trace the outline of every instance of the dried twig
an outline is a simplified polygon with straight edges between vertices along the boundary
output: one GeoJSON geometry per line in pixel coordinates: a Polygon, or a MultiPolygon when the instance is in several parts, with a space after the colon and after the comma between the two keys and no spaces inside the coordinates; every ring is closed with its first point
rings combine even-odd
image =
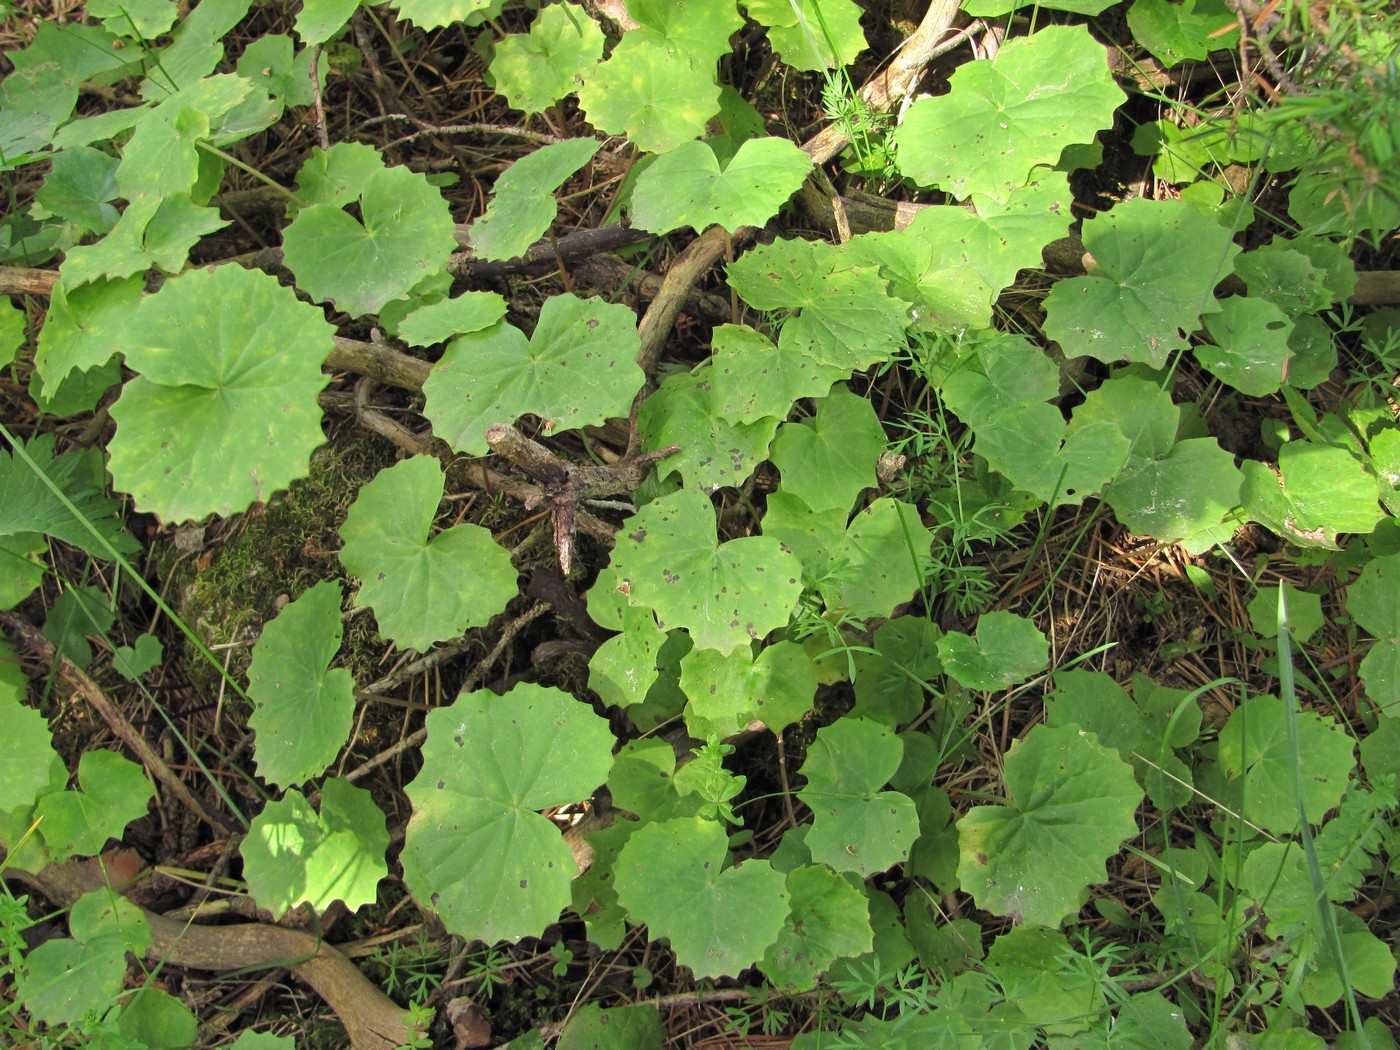
{"type": "Polygon", "coordinates": [[[545,446],[526,437],[509,424],[498,424],[487,429],[486,440],[494,452],[505,457],[540,485],[541,496],[527,505],[527,509],[541,503],[546,504],[550,512],[556,549],[561,572],[566,579],[570,572],[579,501],[591,497],[631,492],[640,484],[647,468],[656,461],[679,451],[679,445],[635,456],[617,463],[608,465],[574,464],[560,459],[545,446]]]}

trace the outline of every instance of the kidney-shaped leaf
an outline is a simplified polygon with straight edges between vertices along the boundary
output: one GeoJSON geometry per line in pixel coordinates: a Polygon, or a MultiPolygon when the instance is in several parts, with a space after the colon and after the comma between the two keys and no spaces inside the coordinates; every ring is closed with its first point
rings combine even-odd
{"type": "Polygon", "coordinates": [[[1219,733],[1218,760],[1221,771],[1243,796],[1235,801],[1246,819],[1267,832],[1280,835],[1294,834],[1299,826],[1299,786],[1303,810],[1309,823],[1319,823],[1326,811],[1339,803],[1355,767],[1354,742],[1344,727],[1330,717],[1304,710],[1290,715],[1280,698],[1254,695],[1237,707],[1219,733]],[[1298,750],[1291,746],[1288,719],[1296,719],[1298,750]],[[1305,767],[1299,781],[1297,764],[1301,761],[1305,767]]]}
{"type": "Polygon", "coordinates": [[[907,859],[920,827],[914,802],[902,793],[881,790],[896,773],[903,755],[903,744],[891,727],[867,719],[846,717],[818,731],[801,770],[808,784],[797,796],[813,810],[814,822],[805,840],[814,861],[867,878],[907,859]]]}
{"type": "Polygon", "coordinates": [[[436,433],[456,449],[469,455],[484,455],[489,450],[484,436],[491,425],[511,422],[526,412],[543,416],[554,431],[574,429],[629,415],[632,400],[646,378],[635,360],[640,347],[634,314],[623,306],[564,293],[547,299],[531,339],[505,321],[452,341],[424,384],[425,411],[436,433]]]}
{"type": "Polygon", "coordinates": [[[276,618],[267,623],[254,648],[249,673],[248,695],[255,706],[248,723],[256,734],[255,755],[259,776],[281,787],[302,783],[323,773],[347,741],[354,711],[353,678],[347,669],[327,670],[341,644],[341,586],[335,581],[321,581],[283,609],[276,618]]]}
{"type": "Polygon", "coordinates": [[[1044,635],[1028,620],[1008,612],[990,612],[979,618],[975,637],[959,632],[950,632],[938,640],[938,653],[946,673],[967,688],[986,691],[1003,689],[1023,681],[1047,667],[1048,644],[1044,635]]]}
{"type": "Polygon", "coordinates": [[[1140,198],[1124,203],[1084,225],[1083,242],[1098,264],[1092,273],[1056,283],[1046,301],[1046,331],[1069,357],[1090,356],[1111,364],[1121,359],[1162,367],[1172,353],[1186,346],[1203,313],[1220,310],[1212,293],[1216,284],[1230,272],[1239,248],[1231,243],[1232,232],[1183,201],[1160,201],[1140,198]]]}
{"type": "Polygon", "coordinates": [[[581,5],[565,2],[541,10],[527,33],[507,35],[497,43],[490,69],[498,93],[507,99],[511,106],[528,114],[541,112],[576,89],[602,57],[605,37],[598,24],[581,5]]]}
{"type": "Polygon", "coordinates": [[[731,231],[742,226],[762,226],[801,186],[812,169],[811,158],[789,140],[775,136],[746,140],[722,171],[712,146],[694,139],[661,156],[637,178],[632,198],[633,225],[660,234],[688,226],[700,231],[715,223],[731,231]]]}
{"type": "Polygon", "coordinates": [[[1376,641],[1361,662],[1360,673],[1370,697],[1384,715],[1400,718],[1400,555],[1393,554],[1371,560],[1347,590],[1346,606],[1358,625],[1375,637],[1376,641]]]}
{"type": "Polygon", "coordinates": [[[801,992],[814,988],[820,975],[838,958],[854,958],[871,950],[873,941],[868,901],[863,892],[841,875],[822,865],[804,865],[787,873],[787,885],[791,898],[791,913],[778,940],[766,950],[762,967],[776,985],[801,992]]]}
{"type": "Polygon", "coordinates": [[[321,912],[339,899],[352,911],[376,900],[378,882],[388,874],[384,855],[390,840],[384,816],[367,790],[353,785],[342,778],[330,778],[321,787],[321,811],[319,816],[301,793],[293,788],[282,800],[269,803],[253,821],[241,845],[246,880],[257,904],[279,917],[304,902],[321,912]]]}
{"type": "Polygon", "coordinates": [[[785,878],[765,860],[754,859],[734,867],[724,868],[729,846],[722,823],[693,816],[647,824],[635,832],[621,850],[615,865],[615,883],[619,899],[635,922],[647,924],[652,937],[669,937],[678,962],[693,969],[696,977],[733,976],[758,961],[778,938],[789,911],[785,878]]]}
{"type": "Polygon", "coordinates": [[[160,291],[140,302],[123,344],[128,364],[142,374],[129,382],[110,412],[118,427],[109,445],[111,474],[117,488],[134,496],[138,507],[171,522],[239,512],[308,474],[311,452],[324,441],[317,397],[328,381],[320,366],[333,348],[333,331],[320,310],[298,301],[294,293],[263,272],[228,266],[213,270],[193,270],[167,282],[160,291]]]}
{"type": "Polygon", "coordinates": [[[36,806],[35,815],[42,820],[42,832],[47,848],[56,860],[75,856],[92,856],[100,853],[108,838],[120,838],[127,824],[145,815],[153,791],[141,766],[117,753],[105,750],[85,752],[79,761],[77,776],[79,790],[68,790],[43,796],[36,806]]]}
{"type": "Polygon", "coordinates": [[[607,722],[571,696],[552,688],[523,683],[504,696],[484,692],[461,695],[451,706],[428,712],[421,773],[406,789],[414,807],[402,856],[405,880],[416,899],[434,908],[450,931],[471,940],[499,941],[540,935],[571,902],[570,883],[578,868],[557,826],[534,810],[584,800],[606,779],[612,758],[613,737],[607,722]]]}
{"type": "Polygon", "coordinates": [[[995,59],[966,63],[951,77],[949,94],[916,100],[895,137],[899,168],[904,175],[925,186],[936,186],[961,199],[975,192],[1002,199],[1030,180],[1037,165],[1053,166],[1066,146],[1093,141],[1096,132],[1111,125],[1113,112],[1125,99],[1104,61],[1103,49],[1083,27],[1051,26],[1032,36],[1007,42],[995,59]]]}
{"type": "Polygon", "coordinates": [[[714,509],[705,495],[688,487],[649,503],[624,525],[613,554],[612,567],[631,605],[655,609],[661,629],[687,627],[697,648],[729,652],[785,625],[802,591],[800,561],[771,537],[746,537],[717,544],[714,509]]]}
{"type": "Polygon", "coordinates": [[[388,467],[362,488],[340,531],[344,545],[339,557],[348,570],[361,579],[360,600],[374,608],[381,631],[402,646],[422,649],[487,622],[516,594],[516,574],[508,552],[496,543],[488,530],[470,523],[460,523],[433,537],[429,535],[445,487],[441,467],[433,457],[418,456],[388,467]]]}
{"type": "Polygon", "coordinates": [[[336,204],[317,204],[302,210],[284,232],[283,254],[300,287],[315,299],[333,301],[338,308],[354,316],[376,312],[389,301],[402,298],[424,278],[443,269],[456,245],[453,223],[447,202],[425,176],[404,167],[378,168],[359,185],[360,221],[336,204]]]}
{"type": "Polygon", "coordinates": [[[1073,724],[1054,729],[1039,724],[1012,746],[1005,759],[1006,806],[976,806],[958,821],[960,861],[957,874],[962,887],[972,894],[978,906],[1018,921],[1054,927],[1078,909],[1082,891],[1090,884],[1105,881],[1105,862],[1137,829],[1135,812],[1143,797],[1130,765],[1073,724]]]}

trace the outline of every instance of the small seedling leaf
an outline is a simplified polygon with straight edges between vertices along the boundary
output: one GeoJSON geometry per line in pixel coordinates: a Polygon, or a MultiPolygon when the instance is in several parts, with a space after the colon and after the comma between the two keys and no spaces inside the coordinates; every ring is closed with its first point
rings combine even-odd
{"type": "Polygon", "coordinates": [[[266,624],[253,652],[247,692],[255,707],[248,721],[256,736],[254,752],[260,777],[280,787],[300,784],[323,773],[348,740],[354,711],[353,678],[346,668],[327,670],[340,647],[342,632],[340,613],[343,596],[339,582],[323,581],[315,585],[266,624]]]}

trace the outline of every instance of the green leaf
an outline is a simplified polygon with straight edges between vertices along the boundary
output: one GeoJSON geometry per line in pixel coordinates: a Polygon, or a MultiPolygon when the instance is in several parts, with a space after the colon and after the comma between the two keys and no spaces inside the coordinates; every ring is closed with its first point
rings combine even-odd
{"type": "Polygon", "coordinates": [[[42,943],[25,957],[16,994],[34,1018],[53,1026],[82,1024],[87,1014],[102,1015],[120,994],[127,967],[126,952],[142,956],[152,941],[149,923],[134,905],[105,888],[84,894],[73,906],[69,920],[72,939],[60,938],[42,943]]]}
{"type": "Polygon", "coordinates": [[[188,87],[173,93],[162,91],[163,100],[142,112],[123,151],[123,158],[116,171],[116,178],[122,197],[134,202],[138,197],[193,193],[199,177],[201,159],[198,142],[218,139],[223,120],[255,92],[254,84],[243,78],[228,73],[202,79],[193,78],[188,87]]]}
{"type": "Polygon", "coordinates": [[[607,1009],[596,1003],[588,1003],[573,1014],[560,1034],[555,1050],[662,1050],[666,1039],[666,1033],[656,1006],[645,1004],[607,1009]]]}
{"type": "Polygon", "coordinates": [[[1121,521],[1131,529],[1166,542],[1182,541],[1192,550],[1206,549],[1217,543],[1226,542],[1234,526],[1231,515],[1240,498],[1242,479],[1231,455],[1210,438],[1193,438],[1176,443],[1182,413],[1161,385],[1131,374],[1113,377],[1087,395],[1084,403],[1076,410],[1069,429],[1072,438],[1080,427],[1110,424],[1130,443],[1127,462],[1103,495],[1121,521]]]}
{"type": "MultiPolygon", "coordinates": [[[[52,738],[47,721],[40,712],[23,703],[23,686],[14,684],[5,678],[0,678],[0,724],[5,730],[0,739],[0,812],[31,806],[47,787],[52,764],[57,755],[52,745],[52,738]]],[[[18,673],[18,659],[8,644],[0,640],[0,667],[7,667],[10,660],[18,673]]]]}
{"type": "Polygon", "coordinates": [[[120,838],[127,824],[145,815],[153,792],[142,767],[113,751],[86,751],[79,761],[77,776],[79,789],[44,795],[36,804],[35,815],[43,820],[42,831],[47,848],[60,860],[75,856],[94,856],[100,853],[109,839],[120,838]]]}
{"type": "Polygon", "coordinates": [[[23,346],[27,333],[27,313],[7,300],[0,300],[0,369],[15,361],[19,349],[23,346]]]}
{"type": "Polygon", "coordinates": [[[1270,244],[1241,254],[1235,264],[1236,273],[1246,284],[1250,296],[1265,299],[1294,319],[1320,311],[1351,296],[1356,286],[1355,265],[1339,244],[1325,240],[1304,238],[1286,239],[1277,236],[1270,244]]]}
{"type": "Polygon", "coordinates": [[[1020,336],[1004,335],[977,342],[975,360],[952,372],[941,385],[945,404],[976,432],[975,451],[1018,488],[1056,505],[1077,505],[1110,482],[1119,473],[1128,455],[1128,444],[1112,426],[1086,424],[1070,432],[1059,409],[1047,402],[1059,396],[1059,370],[1041,349],[1020,336]]]}
{"type": "MultiPolygon", "coordinates": [[[[1322,610],[1321,597],[1317,594],[1299,590],[1285,580],[1281,585],[1286,596],[1287,627],[1296,644],[1307,643],[1328,621],[1322,610]]],[[[1246,606],[1252,630],[1262,638],[1276,638],[1278,634],[1279,590],[1274,587],[1261,587],[1246,606]]]]}
{"type": "Polygon", "coordinates": [[[1049,655],[1047,639],[1029,620],[1008,612],[991,612],[979,617],[975,637],[958,632],[949,632],[938,640],[938,653],[947,674],[969,689],[989,692],[1005,689],[1047,669],[1049,655]]]}
{"type": "Polygon", "coordinates": [[[302,210],[283,233],[284,258],[299,286],[314,299],[332,301],[337,308],[355,317],[374,312],[391,300],[401,298],[427,275],[444,269],[457,243],[448,204],[423,175],[403,167],[379,168],[368,175],[358,189],[360,220],[353,217],[336,204],[316,204],[302,210]]]}
{"type": "Polygon", "coordinates": [[[1379,504],[1380,490],[1378,480],[1346,449],[1299,440],[1286,443],[1278,454],[1278,475],[1258,461],[1244,461],[1244,484],[1240,498],[1251,518],[1304,546],[1338,548],[1338,533],[1369,534],[1385,514],[1379,504]]]}
{"type": "Polygon", "coordinates": [[[484,455],[489,449],[484,436],[491,425],[512,423],[521,414],[533,413],[546,419],[546,431],[560,432],[604,423],[609,418],[626,417],[645,377],[635,360],[640,349],[635,314],[624,306],[562,293],[546,300],[533,334],[528,340],[520,330],[503,322],[452,341],[424,384],[425,412],[437,434],[457,450],[470,455],[484,455]]]}
{"type": "Polygon", "coordinates": [[[723,486],[740,487],[759,463],[766,459],[779,421],[771,417],[748,423],[732,424],[722,414],[712,382],[712,369],[704,364],[691,373],[676,373],[665,379],[657,390],[642,402],[637,411],[637,426],[645,452],[680,445],[680,451],[658,462],[658,474],[680,473],[689,485],[711,492],[723,486]]]}
{"type": "Polygon", "coordinates": [[[1042,0],[1038,3],[1034,0],[966,0],[960,9],[971,16],[981,18],[996,18],[1035,3],[1037,7],[1047,10],[1057,10],[1090,16],[1096,16],[1115,4],[1116,0],[1042,0]]]}
{"type": "Polygon", "coordinates": [[[50,172],[35,197],[37,219],[52,216],[62,218],[75,236],[91,233],[104,234],[116,224],[118,212],[112,202],[120,195],[115,176],[118,160],[99,150],[84,146],[74,146],[54,155],[50,172]]]}
{"type": "Polygon", "coordinates": [[[360,0],[305,0],[297,14],[293,28],[300,37],[304,48],[310,48],[328,41],[342,29],[360,5],[360,0]]]}
{"type": "Polygon", "coordinates": [[[473,292],[469,291],[452,298],[429,303],[412,310],[398,325],[398,335],[411,346],[427,346],[446,341],[457,335],[472,333],[488,328],[504,317],[507,306],[502,296],[494,292],[473,292]]]}
{"type": "Polygon", "coordinates": [[[401,18],[409,20],[421,29],[429,30],[461,23],[470,26],[500,15],[505,0],[393,0],[401,18]]]}
{"type": "MultiPolygon", "coordinates": [[[[313,101],[313,87],[310,62],[314,56],[318,59],[317,82],[323,89],[329,63],[325,55],[308,46],[295,54],[293,40],[285,34],[275,33],[259,37],[248,46],[238,60],[236,71],[264,91],[282,107],[311,105],[313,101]]],[[[298,18],[306,13],[305,4],[298,18]]]]}
{"type": "Polygon", "coordinates": [[[1105,881],[1105,860],[1138,831],[1134,814],[1143,797],[1129,765],[1073,724],[1054,729],[1039,724],[1012,745],[1003,762],[1008,805],[974,807],[958,820],[960,860],[957,874],[963,889],[973,895],[978,906],[1017,921],[1054,927],[1078,910],[1087,885],[1105,881]]]}
{"type": "Polygon", "coordinates": [[[1238,27],[1234,13],[1220,0],[1181,0],[1177,3],[1166,0],[1135,0],[1127,14],[1127,21],[1134,38],[1167,68],[1188,60],[1204,61],[1210,52],[1238,46],[1238,27]]]}
{"type": "Polygon", "coordinates": [[[469,234],[472,246],[477,256],[484,259],[510,259],[524,254],[532,244],[548,233],[557,211],[554,193],[571,177],[593,158],[602,143],[590,138],[575,138],[544,146],[512,164],[496,181],[493,198],[485,213],[472,224],[469,234]]]}
{"type": "Polygon", "coordinates": [[[1013,283],[1019,269],[1042,266],[1042,247],[1065,234],[1071,219],[1067,176],[1040,171],[1038,181],[1019,188],[1003,201],[979,194],[971,196],[972,211],[956,208],[924,208],[905,229],[857,236],[848,244],[856,257],[880,265],[895,294],[914,303],[915,324],[923,330],[983,329],[992,325],[992,306],[1002,290],[1013,283]]]}
{"type": "Polygon", "coordinates": [[[1034,168],[1054,166],[1065,146],[1092,141],[1097,132],[1112,125],[1112,113],[1125,99],[1105,64],[1102,47],[1083,27],[1049,26],[1033,36],[1008,41],[994,60],[973,61],[960,67],[951,77],[948,95],[920,98],[911,106],[894,137],[899,171],[922,186],[937,186],[959,199],[977,193],[1003,200],[1034,177],[1034,168]]]}
{"type": "Polygon", "coordinates": [[[629,32],[628,36],[642,39],[675,53],[693,55],[698,61],[713,62],[730,51],[729,38],[745,24],[731,0],[689,0],[681,5],[669,0],[629,0],[628,11],[640,27],[629,32]]]}
{"type": "Polygon", "coordinates": [[[127,363],[142,374],[128,383],[110,412],[118,427],[109,445],[110,467],[116,487],[133,495],[139,507],[170,522],[237,513],[308,474],[311,452],[323,442],[317,396],[328,381],[320,366],[333,347],[333,330],[319,309],[303,303],[268,274],[233,266],[187,271],[141,302],[123,340],[127,363]]]}
{"type": "Polygon", "coordinates": [[[102,281],[72,288],[61,278],[53,287],[45,323],[39,334],[34,368],[42,380],[42,391],[45,397],[54,397],[61,383],[74,371],[83,371],[105,364],[124,347],[133,310],[142,297],[144,281],[138,277],[117,281],[102,281]]]}
{"type": "Polygon", "coordinates": [[[581,5],[567,2],[542,9],[526,34],[509,34],[497,43],[489,69],[497,91],[514,108],[529,114],[539,113],[578,89],[579,84],[587,80],[603,55],[604,37],[602,31],[581,5]]]}
{"type": "Polygon", "coordinates": [[[339,532],[344,544],[339,556],[348,571],[362,580],[358,600],[373,607],[381,631],[401,646],[424,650],[436,642],[458,636],[471,627],[483,625],[515,595],[517,574],[507,551],[481,526],[465,522],[429,536],[445,486],[441,466],[432,456],[415,456],[385,469],[362,488],[339,532]]]}
{"type": "Polygon", "coordinates": [[[146,985],[139,988],[125,1000],[118,1022],[118,1030],[124,1038],[132,1040],[136,1045],[153,1048],[183,1048],[193,1046],[198,1038],[198,1019],[178,998],[152,985],[146,985]]]}
{"type": "Polygon", "coordinates": [[[920,829],[914,802],[900,792],[880,790],[898,770],[904,746],[890,727],[864,718],[845,717],[818,731],[801,769],[808,785],[797,795],[813,812],[813,824],[805,839],[814,861],[840,871],[854,872],[864,880],[906,860],[920,829]]]}
{"type": "Polygon", "coordinates": [[[1359,626],[1376,639],[1360,664],[1360,674],[1370,698],[1384,716],[1400,717],[1400,597],[1400,555],[1393,554],[1371,560],[1347,589],[1346,608],[1359,626]]]}
{"type": "Polygon", "coordinates": [[[703,740],[712,735],[723,738],[745,730],[755,719],[777,734],[803,718],[812,708],[818,684],[814,667],[801,646],[789,641],[779,641],[762,649],[756,658],[743,648],[725,654],[709,649],[694,649],[680,662],[680,687],[689,698],[685,716],[690,735],[703,740]]]}
{"type": "Polygon", "coordinates": [[[246,16],[251,6],[251,0],[202,0],[193,9],[182,15],[172,33],[173,43],[159,51],[141,86],[141,97],[148,99],[161,99],[186,89],[197,92],[205,82],[214,79],[210,75],[224,56],[223,38],[246,16]]]}
{"type": "Polygon", "coordinates": [[[1201,344],[1194,347],[1195,356],[1206,369],[1227,384],[1249,396],[1260,397],[1277,392],[1285,380],[1290,356],[1289,342],[1294,325],[1278,307],[1267,301],[1252,297],[1232,296],[1220,301],[1220,311],[1205,318],[1204,323],[1215,345],[1201,344]]]}
{"type": "Polygon", "coordinates": [[[340,899],[351,912],[376,900],[378,882],[389,874],[384,857],[390,840],[384,816],[367,790],[335,776],[322,784],[319,817],[299,790],[290,789],[282,800],[269,803],[253,821],[240,847],[244,862],[244,875],[254,900],[278,918],[305,902],[318,914],[340,899]]]}
{"type": "Polygon", "coordinates": [[[1367,928],[1341,933],[1339,940],[1345,965],[1345,983],[1330,955],[1322,954],[1318,959],[1318,967],[1307,975],[1300,990],[1301,1001],[1308,1006],[1325,1008],[1335,1005],[1350,988],[1366,998],[1383,999],[1395,990],[1396,958],[1391,948],[1367,928]]]}
{"type": "Polygon", "coordinates": [[[361,143],[341,142],[327,150],[313,146],[310,157],[303,164],[297,175],[297,197],[307,205],[325,205],[339,208],[356,201],[363,183],[384,167],[384,157],[372,147],[361,143]]]}
{"type": "Polygon", "coordinates": [[[849,510],[861,492],[878,484],[875,467],[888,442],[871,402],[840,386],[819,402],[814,416],[800,423],[782,423],[773,442],[771,458],[782,474],[781,489],[796,495],[815,511],[838,509],[849,510]]]}
{"type": "Polygon", "coordinates": [[[886,282],[871,265],[862,265],[841,249],[818,241],[780,240],[755,247],[727,268],[731,286],[748,304],[760,310],[786,312],[779,339],[779,351],[850,373],[888,359],[903,340],[908,318],[908,304],[887,294],[886,282]]]}
{"type": "Polygon", "coordinates": [[[162,197],[148,196],[136,198],[125,210],[113,229],[101,240],[92,245],[72,248],[67,252],[62,271],[65,281],[74,287],[101,279],[122,279],[155,267],[167,273],[178,273],[185,265],[190,250],[201,237],[228,226],[230,222],[220,217],[218,209],[194,205],[188,194],[173,193],[162,197]]]}
{"type": "Polygon", "coordinates": [[[697,141],[685,142],[655,160],[637,179],[632,192],[632,225],[660,234],[688,226],[700,231],[716,223],[731,231],[743,226],[762,227],[801,186],[812,169],[811,158],[789,140],[777,136],[746,140],[722,169],[710,144],[697,141]]]}
{"type": "Polygon", "coordinates": [[[164,651],[162,643],[153,635],[145,633],[139,635],[134,646],[117,646],[113,652],[113,668],[126,680],[135,681],[159,665],[163,661],[164,651]]]}
{"type": "Polygon", "coordinates": [[[709,375],[714,411],[723,419],[733,424],[753,423],[766,418],[785,419],[796,401],[805,397],[821,398],[827,394],[834,383],[849,374],[850,369],[823,364],[789,349],[781,350],[765,335],[743,325],[726,324],[715,328],[712,337],[712,355],[709,375]]]}
{"type": "Polygon", "coordinates": [[[354,709],[354,680],[347,669],[327,670],[340,647],[342,590],[338,582],[322,580],[268,622],[254,648],[249,672],[248,694],[255,707],[247,722],[256,733],[255,756],[260,777],[280,787],[303,783],[323,773],[348,740],[354,709]]]}
{"type": "Polygon", "coordinates": [[[776,987],[802,992],[815,988],[820,977],[835,959],[855,957],[872,950],[873,941],[868,902],[862,892],[839,874],[823,866],[800,866],[787,873],[787,888],[791,901],[791,912],[776,942],[767,949],[760,965],[776,987]]]}
{"type": "Polygon", "coordinates": [[[54,455],[55,436],[41,433],[19,446],[29,458],[27,463],[16,451],[0,451],[0,537],[20,537],[42,532],[84,550],[96,558],[110,559],[109,547],[122,554],[132,554],[138,546],[125,529],[119,502],[106,496],[104,467],[100,450],[76,451],[54,455]]]}
{"type": "Polygon", "coordinates": [[[422,770],[406,790],[413,806],[402,857],[405,880],[415,898],[436,910],[451,933],[491,942],[540,935],[571,902],[570,882],[578,868],[556,825],[534,811],[587,798],[607,777],[614,740],[607,723],[585,705],[556,689],[523,683],[504,696],[485,693],[462,694],[452,705],[428,712],[422,770]]]}
{"type": "Polygon", "coordinates": [[[635,923],[646,923],[652,938],[668,937],[681,965],[689,967],[697,978],[735,975],[759,961],[779,936],[789,911],[784,877],[765,860],[752,859],[736,867],[724,867],[728,854],[726,833],[719,822],[693,817],[652,822],[635,831],[622,849],[616,864],[615,883],[619,899],[635,923]]]}
{"type": "Polygon", "coordinates": [[[856,702],[852,714],[893,726],[905,724],[915,719],[924,708],[926,694],[933,680],[943,670],[935,648],[943,632],[926,617],[907,615],[890,620],[877,629],[874,636],[874,653],[856,653],[857,674],[854,683],[856,702]]]}
{"type": "Polygon", "coordinates": [[[1100,672],[1068,671],[1055,673],[1055,692],[1046,705],[1046,724],[1052,728],[1072,724],[1095,735],[1102,745],[1115,749],[1124,760],[1133,763],[1139,783],[1144,785],[1153,804],[1163,811],[1186,804],[1191,799],[1193,778],[1190,769],[1174,752],[1196,741],[1202,718],[1200,706],[1175,690],[1158,688],[1147,676],[1135,676],[1134,686],[1137,696],[1133,698],[1109,676],[1100,672]]]}
{"type": "Polygon", "coordinates": [[[1195,438],[1176,443],[1166,455],[1156,459],[1132,460],[1103,494],[1105,501],[1112,507],[1119,521],[1131,530],[1166,543],[1183,542],[1189,549],[1200,550],[1227,541],[1235,526],[1220,527],[1240,501],[1241,476],[1231,455],[1213,438],[1195,438]]]}
{"type": "Polygon", "coordinates": [[[851,0],[747,0],[744,6],[753,20],[770,28],[767,35],[771,46],[787,65],[799,70],[819,72],[835,67],[849,66],[868,45],[860,24],[861,8],[851,0]]]}
{"type": "Polygon", "coordinates": [[[1230,271],[1239,249],[1231,243],[1232,232],[1184,202],[1137,199],[1125,202],[1084,225],[1084,245],[1098,264],[1091,274],[1055,283],[1046,301],[1046,331],[1069,357],[1091,356],[1109,364],[1124,358],[1161,368],[1173,353],[1184,349],[1202,314],[1220,309],[1211,291],[1230,271]]]}
{"type": "Polygon", "coordinates": [[[889,617],[897,605],[913,598],[923,584],[930,567],[932,536],[914,505],[888,497],[880,497],[855,515],[848,526],[827,576],[817,582],[829,610],[842,610],[854,618],[889,617]]]}
{"type": "Polygon", "coordinates": [[[684,52],[675,51],[637,31],[626,33],[607,61],[598,66],[578,92],[580,107],[594,127],[607,134],[628,136],[642,151],[664,153],[705,133],[705,125],[719,110],[720,89],[716,82],[713,63],[684,52]]]}
{"type": "Polygon", "coordinates": [[[1233,712],[1219,733],[1218,767],[1241,798],[1234,799],[1245,819],[1268,833],[1283,835],[1296,833],[1299,822],[1299,796],[1294,784],[1299,761],[1306,761],[1306,771],[1301,780],[1303,810],[1309,823],[1319,823],[1324,813],[1339,802],[1355,767],[1354,742],[1344,728],[1330,717],[1303,710],[1291,715],[1285,712],[1283,702],[1271,696],[1250,696],[1233,712]],[[1298,752],[1290,749],[1288,720],[1297,718],[1298,752]]]}
{"type": "Polygon", "coordinates": [[[32,40],[27,48],[6,52],[13,70],[0,85],[0,108],[13,113],[44,115],[50,128],[63,123],[72,115],[81,85],[99,75],[118,74],[130,66],[134,56],[125,47],[126,41],[99,27],[73,23],[61,26],[51,19],[35,19],[32,40]]]}
{"type": "Polygon", "coordinates": [[[800,561],[772,537],[745,537],[717,544],[714,511],[707,497],[690,487],[650,502],[624,524],[613,553],[611,567],[625,588],[629,604],[655,609],[661,629],[687,628],[697,648],[730,652],[787,624],[802,590],[800,561]]]}
{"type": "Polygon", "coordinates": [[[83,671],[91,665],[94,655],[85,635],[105,636],[115,622],[115,615],[109,598],[99,590],[86,585],[69,586],[57,596],[44,624],[43,633],[55,646],[60,654],[64,655],[83,671]]]}

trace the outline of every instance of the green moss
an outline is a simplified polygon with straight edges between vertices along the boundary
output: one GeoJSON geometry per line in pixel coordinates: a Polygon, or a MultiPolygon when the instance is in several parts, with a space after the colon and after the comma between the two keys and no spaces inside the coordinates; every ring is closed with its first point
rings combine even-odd
{"type": "MultiPolygon", "coordinates": [[[[251,650],[266,621],[274,617],[281,607],[320,580],[343,577],[335,553],[341,544],[336,533],[361,486],[394,460],[394,450],[385,441],[346,425],[312,456],[311,475],[294,483],[288,491],[226,523],[222,536],[205,552],[169,558],[167,591],[177,612],[211,650],[220,664],[217,668],[193,651],[187,652],[190,677],[196,687],[212,696],[225,672],[241,684],[251,658],[251,650]]],[[[347,624],[340,662],[361,680],[371,673],[380,650],[372,618],[360,615],[347,624]]]]}

